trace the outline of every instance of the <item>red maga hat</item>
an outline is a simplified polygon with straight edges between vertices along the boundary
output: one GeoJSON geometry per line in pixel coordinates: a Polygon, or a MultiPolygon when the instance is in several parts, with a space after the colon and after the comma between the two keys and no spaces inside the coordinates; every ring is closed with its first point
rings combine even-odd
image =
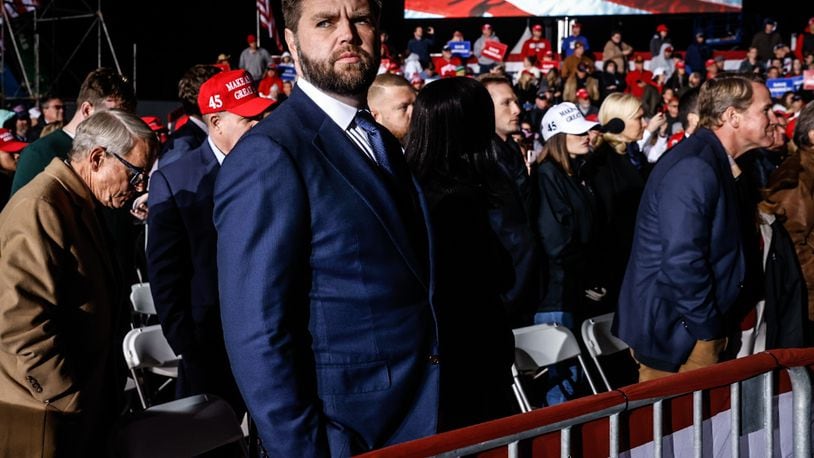
{"type": "Polygon", "coordinates": [[[244,70],[234,70],[217,73],[200,86],[198,103],[201,114],[208,114],[226,111],[241,116],[249,118],[257,116],[261,114],[274,104],[273,100],[259,97],[255,89],[250,75],[244,70]]]}
{"type": "Polygon", "coordinates": [[[17,140],[9,129],[0,128],[0,151],[11,153],[16,153],[28,146],[28,143],[22,142],[17,140]]]}

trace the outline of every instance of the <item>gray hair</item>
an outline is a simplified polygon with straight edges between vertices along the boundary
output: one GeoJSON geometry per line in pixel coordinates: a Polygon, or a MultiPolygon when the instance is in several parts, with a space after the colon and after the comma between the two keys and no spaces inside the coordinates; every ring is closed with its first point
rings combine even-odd
{"type": "Polygon", "coordinates": [[[814,144],[812,144],[809,134],[814,128],[814,103],[808,103],[805,108],[801,112],[796,123],[793,135],[793,141],[799,148],[806,149],[814,149],[814,144]]]}
{"type": "Polygon", "coordinates": [[[119,109],[112,109],[95,113],[83,121],[77,128],[71,150],[67,156],[72,160],[79,159],[83,157],[96,147],[103,147],[109,155],[114,153],[124,157],[134,148],[137,142],[142,141],[147,143],[151,158],[158,149],[157,137],[147,124],[136,115],[119,109]]]}

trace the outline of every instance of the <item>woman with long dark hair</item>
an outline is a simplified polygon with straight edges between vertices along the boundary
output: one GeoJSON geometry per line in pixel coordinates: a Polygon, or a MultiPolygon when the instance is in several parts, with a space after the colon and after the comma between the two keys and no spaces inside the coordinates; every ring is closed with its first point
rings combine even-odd
{"type": "Polygon", "coordinates": [[[499,293],[512,283],[512,260],[489,225],[489,210],[495,206],[494,196],[500,192],[494,183],[499,183],[496,157],[491,147],[491,138],[495,131],[494,108],[488,91],[477,81],[460,77],[439,80],[428,85],[420,92],[414,104],[406,157],[426,196],[433,230],[436,291],[434,301],[438,315],[442,364],[439,430],[447,430],[478,423],[513,413],[511,367],[514,356],[514,341],[506,313],[501,304],[499,293]]]}

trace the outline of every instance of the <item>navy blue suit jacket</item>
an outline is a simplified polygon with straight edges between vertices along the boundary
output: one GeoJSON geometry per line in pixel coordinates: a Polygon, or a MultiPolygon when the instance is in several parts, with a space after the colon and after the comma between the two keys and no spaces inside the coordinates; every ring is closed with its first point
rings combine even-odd
{"type": "Polygon", "coordinates": [[[185,154],[176,161],[161,167],[151,175],[148,203],[149,207],[147,246],[147,260],[152,294],[164,333],[174,352],[183,356],[176,393],[180,397],[203,393],[217,394],[227,400],[240,415],[245,409],[230,371],[224,345],[220,318],[216,258],[217,236],[212,219],[214,183],[220,167],[208,142],[204,141],[199,147],[185,154]]]}
{"type": "Polygon", "coordinates": [[[148,271],[151,279],[151,290],[164,333],[176,354],[183,354],[198,342],[202,341],[212,332],[221,333],[217,279],[216,252],[217,235],[212,220],[214,182],[220,167],[207,141],[171,164],[159,168],[151,175],[148,202],[149,208],[147,246],[148,271]]]}
{"type": "Polygon", "coordinates": [[[700,129],[695,134],[675,147],[658,162],[648,179],[639,208],[632,251],[622,286],[616,318],[616,335],[632,347],[638,360],[656,369],[674,372],[685,362],[697,340],[724,337],[723,316],[734,304],[740,292],[745,269],[735,185],[727,155],[720,141],[710,130],[700,129]]]}
{"type": "Polygon", "coordinates": [[[207,133],[192,121],[188,121],[172,134],[159,156],[158,162],[161,167],[168,165],[177,160],[186,153],[199,147],[207,137],[207,133]]]}
{"type": "MultiPolygon", "coordinates": [[[[214,220],[218,233],[218,265],[224,334],[233,372],[266,449],[274,456],[341,456],[433,434],[436,428],[438,377],[437,359],[432,357],[437,345],[437,329],[431,304],[432,288],[428,253],[416,249],[408,233],[409,222],[397,208],[393,192],[382,175],[346,135],[305,93],[296,88],[289,99],[242,138],[224,162],[216,183],[214,220]]],[[[396,139],[386,133],[391,162],[406,173],[406,166],[396,139]]],[[[426,204],[414,216],[428,235],[426,204]]]]}

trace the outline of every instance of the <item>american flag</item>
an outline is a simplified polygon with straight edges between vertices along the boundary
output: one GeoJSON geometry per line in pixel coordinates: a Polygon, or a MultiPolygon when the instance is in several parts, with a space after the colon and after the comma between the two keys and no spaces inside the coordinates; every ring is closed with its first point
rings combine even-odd
{"type": "Polygon", "coordinates": [[[35,11],[39,6],[40,0],[3,0],[4,8],[9,18],[15,18],[25,13],[35,11]]]}
{"type": "Polygon", "coordinates": [[[284,49],[281,41],[279,32],[269,0],[256,0],[257,9],[260,22],[263,28],[268,30],[269,36],[274,40],[278,50],[282,51],[284,49]]]}

